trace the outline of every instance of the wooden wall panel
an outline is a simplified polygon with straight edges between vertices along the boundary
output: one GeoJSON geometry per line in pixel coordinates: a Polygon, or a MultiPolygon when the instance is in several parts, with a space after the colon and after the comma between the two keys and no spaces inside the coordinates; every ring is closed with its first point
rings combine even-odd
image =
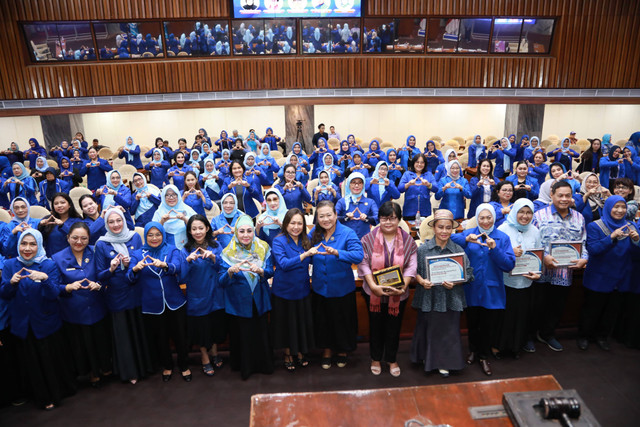
{"type": "Polygon", "coordinates": [[[18,99],[235,90],[254,90],[294,88],[460,87],[509,88],[640,88],[640,28],[637,24],[640,13],[640,2],[628,0],[432,0],[367,0],[367,16],[431,16],[446,15],[543,16],[558,18],[551,55],[545,56],[502,56],[404,55],[316,57],[278,57],[210,59],[158,60],[139,62],[31,65],[18,21],[191,18],[229,17],[228,1],[186,0],[1,0],[0,5],[0,73],[0,99],[18,99]]]}

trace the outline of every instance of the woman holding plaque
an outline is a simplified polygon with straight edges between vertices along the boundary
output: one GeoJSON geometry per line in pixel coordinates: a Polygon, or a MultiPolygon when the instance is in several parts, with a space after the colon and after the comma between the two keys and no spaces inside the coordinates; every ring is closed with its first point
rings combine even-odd
{"type": "Polygon", "coordinates": [[[463,249],[450,239],[453,232],[458,226],[452,213],[445,209],[438,209],[429,224],[434,230],[434,238],[426,241],[418,248],[416,281],[420,284],[416,288],[412,305],[417,311],[417,319],[411,349],[411,359],[413,363],[424,363],[425,373],[437,369],[442,377],[447,378],[452,370],[461,370],[464,366],[460,329],[460,315],[466,306],[465,295],[461,283],[446,282],[434,284],[429,278],[426,259],[430,257],[463,253],[466,281],[473,280],[473,269],[463,249]]]}
{"type": "Polygon", "coordinates": [[[401,207],[396,203],[388,201],[381,205],[378,215],[380,219],[380,225],[362,238],[364,257],[358,266],[358,273],[363,280],[362,293],[368,307],[371,363],[370,369],[373,375],[381,375],[381,360],[386,361],[392,376],[398,377],[401,373],[396,357],[403,314],[409,294],[407,290],[412,278],[416,276],[416,254],[418,249],[411,236],[399,227],[402,216],[401,207]],[[398,267],[403,282],[391,285],[385,285],[378,282],[374,273],[390,267],[398,267]]]}
{"type": "MultiPolygon", "coordinates": [[[[533,336],[527,335],[531,332],[532,286],[532,281],[538,280],[540,276],[538,267],[529,272],[515,274],[515,270],[509,273],[503,273],[506,293],[506,305],[498,345],[500,355],[509,354],[518,359],[521,350],[528,352],[534,352],[533,336]]],[[[527,250],[542,248],[539,230],[532,223],[534,207],[533,202],[525,198],[516,201],[507,217],[506,222],[499,226],[498,230],[508,235],[517,261],[524,255],[527,250]]]]}
{"type": "Polygon", "coordinates": [[[582,350],[586,350],[591,339],[602,349],[608,351],[610,347],[608,342],[622,305],[621,292],[627,292],[631,287],[633,261],[632,256],[640,253],[639,243],[640,238],[636,224],[626,220],[627,204],[621,196],[615,195],[608,198],[604,204],[601,218],[587,225],[587,234],[586,247],[589,254],[589,258],[583,280],[585,301],[582,308],[577,345],[582,350]]]}
{"type": "Polygon", "coordinates": [[[503,272],[511,271],[515,265],[515,256],[508,236],[495,228],[496,214],[491,204],[481,204],[476,211],[477,227],[466,230],[462,233],[451,236],[452,241],[462,247],[469,258],[473,268],[474,278],[464,289],[467,303],[467,319],[469,331],[469,342],[470,352],[466,361],[469,365],[478,360],[485,375],[493,375],[487,358],[491,353],[491,346],[496,341],[495,333],[501,311],[505,309],[506,296],[503,278],[503,272]]]}
{"type": "Polygon", "coordinates": [[[323,201],[318,204],[316,211],[316,224],[310,235],[311,243],[319,251],[312,259],[313,271],[312,275],[314,320],[318,347],[323,348],[321,364],[323,369],[330,369],[333,351],[337,353],[337,366],[343,368],[347,363],[347,352],[352,351],[356,348],[357,318],[354,275],[351,265],[360,263],[364,257],[361,243],[354,231],[338,222],[338,218],[335,207],[331,202],[323,201]]]}

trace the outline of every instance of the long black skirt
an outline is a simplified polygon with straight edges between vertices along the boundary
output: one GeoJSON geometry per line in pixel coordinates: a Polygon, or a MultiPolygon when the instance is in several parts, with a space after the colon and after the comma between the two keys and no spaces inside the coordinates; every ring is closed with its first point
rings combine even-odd
{"type": "Polygon", "coordinates": [[[324,349],[329,348],[338,353],[345,353],[356,349],[356,340],[358,327],[357,314],[356,297],[354,291],[342,297],[329,298],[313,293],[313,314],[315,329],[315,334],[318,347],[324,349]]]}
{"type": "Polygon", "coordinates": [[[25,389],[24,378],[20,375],[21,371],[21,360],[18,355],[19,339],[10,333],[8,326],[6,329],[0,330],[0,341],[3,345],[0,345],[0,407],[10,404],[14,400],[25,397],[25,389]]]}
{"type": "Polygon", "coordinates": [[[275,349],[289,348],[292,355],[296,355],[299,353],[306,354],[315,346],[312,305],[312,293],[302,299],[294,300],[289,300],[272,295],[272,309],[270,318],[274,347],[275,349]]]}
{"type": "Polygon", "coordinates": [[[72,365],[68,345],[61,330],[57,331],[45,338],[37,339],[30,328],[26,339],[19,341],[18,352],[22,362],[23,375],[27,380],[30,391],[37,406],[43,408],[49,404],[60,405],[62,398],[75,394],[76,388],[75,375],[72,365]]]}
{"type": "Polygon", "coordinates": [[[69,323],[65,322],[63,329],[70,345],[73,358],[75,371],[78,376],[82,376],[89,375],[98,379],[103,374],[112,372],[111,353],[111,334],[109,318],[106,315],[103,319],[91,325],[85,325],[69,323]]]}
{"type": "Polygon", "coordinates": [[[418,311],[416,325],[413,337],[411,351],[411,362],[416,363],[424,363],[425,372],[429,372],[435,369],[460,370],[464,367],[460,329],[460,320],[461,312],[456,311],[436,312],[428,312],[418,311]]]}
{"type": "Polygon", "coordinates": [[[128,381],[134,379],[141,379],[153,373],[153,365],[149,350],[143,318],[140,307],[111,313],[113,353],[113,364],[114,372],[123,381],[128,381]]]}
{"type": "Polygon", "coordinates": [[[528,339],[528,334],[532,329],[532,321],[531,316],[533,300],[532,302],[532,287],[517,289],[509,287],[505,287],[506,291],[506,306],[501,323],[500,332],[498,343],[498,348],[501,352],[505,352],[513,354],[518,354],[528,339]]]}
{"type": "Polygon", "coordinates": [[[254,302],[253,307],[253,316],[248,318],[230,315],[230,365],[233,370],[240,370],[243,381],[248,379],[252,373],[272,374],[274,370],[273,354],[269,339],[268,313],[259,316],[254,302]]]}
{"type": "Polygon", "coordinates": [[[228,334],[228,317],[224,309],[220,309],[203,316],[188,316],[187,320],[190,343],[199,347],[203,347],[209,350],[215,344],[220,344],[225,341],[228,334]]]}
{"type": "Polygon", "coordinates": [[[632,293],[622,293],[622,306],[615,333],[616,338],[626,346],[630,348],[640,349],[640,294],[632,293]]]}

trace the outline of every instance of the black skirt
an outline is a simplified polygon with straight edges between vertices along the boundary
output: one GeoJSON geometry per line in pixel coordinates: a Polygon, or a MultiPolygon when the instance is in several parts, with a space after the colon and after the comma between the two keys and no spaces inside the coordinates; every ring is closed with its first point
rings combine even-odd
{"type": "Polygon", "coordinates": [[[273,374],[274,370],[273,355],[269,340],[268,312],[259,316],[254,302],[253,307],[253,316],[248,318],[230,315],[230,365],[233,370],[239,370],[244,381],[253,373],[273,374]]]}
{"type": "Polygon", "coordinates": [[[622,306],[614,334],[619,341],[629,348],[640,349],[640,294],[626,292],[622,294],[622,306]]]}
{"type": "Polygon", "coordinates": [[[30,328],[26,339],[19,341],[18,353],[22,363],[23,375],[27,380],[30,391],[37,406],[43,408],[49,404],[59,405],[63,397],[66,397],[75,393],[76,389],[75,375],[73,369],[69,352],[69,347],[61,330],[57,331],[45,338],[37,339],[30,328]]]}
{"type": "Polygon", "coordinates": [[[76,374],[80,376],[90,375],[98,378],[103,374],[112,372],[111,353],[111,332],[110,328],[109,317],[105,316],[103,319],[91,325],[83,325],[64,322],[64,330],[71,348],[76,374]]]}
{"type": "Polygon", "coordinates": [[[509,287],[505,287],[506,291],[506,305],[500,329],[500,334],[498,342],[498,348],[501,352],[505,352],[515,354],[519,353],[526,342],[528,337],[528,332],[532,329],[531,325],[532,299],[532,286],[521,289],[517,289],[509,287]]]}
{"type": "Polygon", "coordinates": [[[199,347],[203,347],[207,349],[211,348],[213,344],[220,344],[225,341],[228,333],[228,318],[224,309],[220,309],[203,316],[187,316],[190,343],[199,347]]]}
{"type": "Polygon", "coordinates": [[[342,297],[326,298],[313,292],[313,318],[315,329],[315,334],[318,347],[323,349],[329,348],[338,353],[342,353],[355,350],[356,348],[356,339],[358,327],[356,302],[355,291],[342,297]]]}
{"type": "Polygon", "coordinates": [[[150,356],[143,318],[139,307],[131,309],[111,313],[113,352],[113,364],[114,372],[123,381],[128,381],[134,379],[141,379],[154,372],[153,367],[152,360],[150,356]]]}
{"type": "Polygon", "coordinates": [[[315,345],[313,324],[312,301],[312,293],[303,298],[296,300],[289,300],[272,295],[271,328],[273,338],[274,348],[278,349],[285,348],[289,348],[292,355],[297,355],[298,353],[307,354],[315,345]]]}
{"type": "Polygon", "coordinates": [[[416,363],[424,363],[424,368],[427,373],[435,369],[460,370],[464,367],[460,329],[460,320],[461,312],[454,311],[438,312],[428,312],[418,311],[416,325],[412,342],[411,353],[411,362],[416,363]]]}

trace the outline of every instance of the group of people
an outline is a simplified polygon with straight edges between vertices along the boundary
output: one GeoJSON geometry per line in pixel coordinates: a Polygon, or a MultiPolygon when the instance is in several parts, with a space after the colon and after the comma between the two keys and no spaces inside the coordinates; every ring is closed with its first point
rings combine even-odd
{"type": "Polygon", "coordinates": [[[203,56],[212,55],[216,56],[223,55],[230,55],[230,49],[228,31],[228,24],[222,22],[215,24],[211,29],[207,23],[196,22],[194,27],[188,34],[182,33],[178,38],[165,27],[165,32],[167,39],[167,50],[175,55],[184,52],[189,56],[203,56]]]}
{"type": "Polygon", "coordinates": [[[534,137],[487,147],[478,135],[468,149],[469,165],[464,170],[453,150],[441,153],[430,140],[422,152],[411,135],[402,148],[383,151],[374,139],[365,151],[350,134],[334,152],[321,135],[309,156],[296,141],[281,167],[272,155],[280,140],[269,127],[255,154],[236,131],[213,141],[202,128],[189,149],[185,138],[174,151],[162,138],[145,154],[130,136],[116,154],[139,170],[128,184],[80,133],[46,152],[33,137],[23,153],[15,143],[0,155],[2,202],[13,218],[0,226],[2,281],[0,287],[1,398],[5,402],[29,396],[42,408],[51,409],[76,390],[78,377],[84,377],[96,388],[108,375],[133,384],[159,370],[166,383],[174,371],[173,342],[182,379],[192,381],[187,352],[194,346],[199,349],[203,375],[212,376],[224,363],[217,346],[229,340],[230,366],[243,377],[274,371],[273,349],[282,350],[285,369],[292,372],[309,365],[309,353],[319,348],[321,368],[345,367],[357,337],[356,283],[352,266],[356,266],[369,316],[371,374],[380,375],[385,365],[393,377],[402,374],[396,358],[403,314],[410,296],[409,284],[416,284],[411,306],[418,312],[410,359],[445,377],[476,361],[487,376],[493,374],[489,359],[534,352],[536,339],[555,351],[564,349],[554,335],[576,270],[587,268],[583,278],[584,296],[577,346],[586,351],[592,341],[607,351],[612,334],[630,347],[640,348],[640,286],[630,278],[637,274],[640,256],[633,178],[640,133],[633,134],[625,147],[609,146],[607,156],[597,154],[605,145],[596,139],[580,157],[585,174],[578,182],[561,161],[568,151],[547,153],[557,161],[548,166],[545,151],[534,137]],[[430,258],[443,256],[459,260],[462,278],[439,281],[431,275],[430,258]],[[434,236],[419,245],[400,224],[425,216],[434,236]],[[85,176],[91,193],[79,198],[79,213],[68,193],[85,176]],[[470,352],[464,360],[460,333],[460,315],[466,312],[470,352]],[[539,250],[540,267],[517,272],[518,262],[539,250]],[[399,269],[401,280],[392,287],[379,280],[378,271],[399,269]],[[572,244],[576,258],[562,261],[553,246],[572,244]],[[30,209],[36,203],[52,211],[42,219],[31,218],[30,209]],[[315,206],[313,225],[306,222],[308,206],[315,206]],[[214,203],[219,205],[220,215],[206,218],[214,203]],[[441,203],[431,216],[431,194],[441,203]],[[47,153],[59,168],[46,167],[47,153]],[[608,183],[604,184],[603,168],[608,168],[608,183]],[[152,159],[143,166],[141,156],[152,159]],[[404,194],[403,206],[395,202],[404,194]]]}
{"type": "Polygon", "coordinates": [[[234,53],[244,55],[283,54],[295,54],[297,45],[296,25],[293,21],[286,19],[280,20],[264,20],[264,28],[259,20],[260,26],[254,26],[252,21],[245,22],[239,21],[234,23],[233,32],[234,53]]]}
{"type": "Polygon", "coordinates": [[[303,23],[302,30],[302,37],[303,53],[313,54],[316,53],[336,53],[340,54],[349,53],[359,53],[360,49],[360,29],[353,26],[350,29],[350,25],[347,21],[342,24],[334,24],[335,20],[327,24],[318,21],[316,26],[309,26],[303,23]]]}

